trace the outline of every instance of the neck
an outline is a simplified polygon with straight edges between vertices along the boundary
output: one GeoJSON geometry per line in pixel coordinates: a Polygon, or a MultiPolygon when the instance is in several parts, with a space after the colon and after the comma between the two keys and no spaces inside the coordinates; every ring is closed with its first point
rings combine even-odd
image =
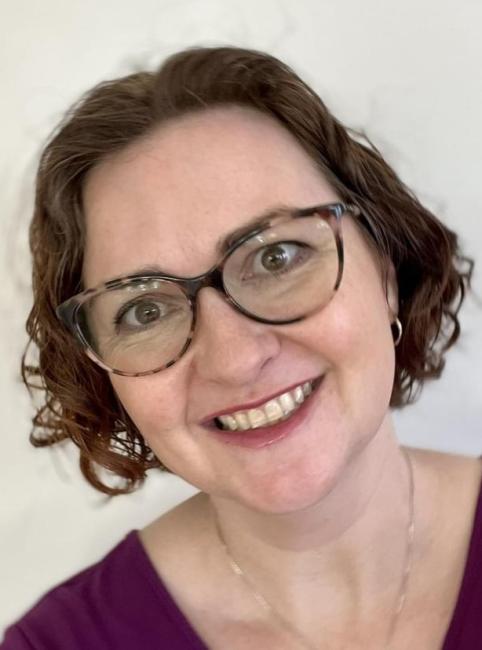
{"type": "Polygon", "coordinates": [[[324,593],[337,610],[350,608],[360,613],[369,609],[393,592],[393,584],[398,585],[403,565],[409,510],[409,483],[406,463],[394,432],[391,420],[388,415],[380,430],[368,445],[348,459],[336,482],[318,502],[301,511],[278,514],[257,512],[227,499],[211,497],[220,527],[230,552],[268,598],[278,602],[281,609],[291,611],[305,607],[311,601],[318,605],[324,593]]]}

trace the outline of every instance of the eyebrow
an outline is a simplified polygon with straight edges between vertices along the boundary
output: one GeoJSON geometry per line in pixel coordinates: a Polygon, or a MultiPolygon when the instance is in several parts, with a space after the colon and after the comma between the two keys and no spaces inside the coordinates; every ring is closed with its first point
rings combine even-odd
{"type": "Polygon", "coordinates": [[[238,228],[217,240],[215,247],[216,251],[219,255],[223,255],[240,239],[258,227],[263,225],[268,221],[279,215],[281,213],[289,210],[293,210],[294,208],[285,204],[279,204],[272,208],[268,209],[259,215],[253,217],[238,228]]]}
{"type": "MultiPolygon", "coordinates": [[[[251,218],[241,226],[231,231],[217,240],[215,247],[216,252],[219,256],[223,256],[233,245],[243,237],[277,216],[283,212],[295,210],[293,207],[286,204],[279,204],[266,210],[262,213],[251,218]]],[[[164,270],[158,265],[154,264],[135,269],[125,273],[123,277],[139,276],[155,274],[172,276],[173,274],[164,270]]]]}

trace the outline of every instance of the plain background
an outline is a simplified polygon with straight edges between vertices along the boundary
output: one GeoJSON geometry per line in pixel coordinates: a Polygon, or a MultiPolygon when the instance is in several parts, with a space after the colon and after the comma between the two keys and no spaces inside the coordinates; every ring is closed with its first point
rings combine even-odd
{"type": "MultiPolygon", "coordinates": [[[[0,392],[2,423],[0,471],[0,629],[24,612],[47,588],[101,557],[132,528],[140,528],[194,490],[177,478],[152,473],[142,491],[110,500],[83,483],[77,468],[75,450],[68,446],[36,451],[28,442],[32,407],[19,379],[19,359],[25,343],[24,324],[30,301],[30,269],[27,241],[35,163],[43,142],[69,104],[96,82],[158,64],[167,54],[190,45],[234,44],[267,50],[290,63],[318,92],[344,124],[365,130],[408,185],[459,235],[467,253],[482,263],[482,194],[481,190],[482,110],[482,3],[478,0],[251,0],[102,0],[2,0],[0,5],[1,131],[0,178],[1,277],[0,290],[0,392]]],[[[418,403],[395,415],[400,439],[408,444],[476,455],[482,453],[482,389],[479,369],[482,364],[482,307],[471,297],[462,312],[463,334],[457,348],[449,353],[444,378],[427,386],[418,403]]],[[[482,268],[477,268],[473,287],[482,296],[482,268]]]]}

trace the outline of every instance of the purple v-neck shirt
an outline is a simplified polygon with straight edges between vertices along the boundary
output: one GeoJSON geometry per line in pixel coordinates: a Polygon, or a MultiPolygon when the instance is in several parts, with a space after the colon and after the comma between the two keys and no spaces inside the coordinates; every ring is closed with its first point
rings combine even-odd
{"type": "MultiPolygon", "coordinates": [[[[156,572],[138,537],[137,531],[133,530],[100,561],[53,588],[18,622],[7,629],[1,650],[205,650],[206,646],[198,636],[172,598],[156,572]]],[[[463,580],[454,613],[441,650],[482,650],[482,490],[481,486],[463,580]]]]}

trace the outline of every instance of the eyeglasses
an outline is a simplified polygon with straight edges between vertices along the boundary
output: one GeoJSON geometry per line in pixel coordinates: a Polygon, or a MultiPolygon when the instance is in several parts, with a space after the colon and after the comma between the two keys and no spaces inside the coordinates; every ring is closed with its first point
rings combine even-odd
{"type": "Polygon", "coordinates": [[[108,372],[128,376],[141,376],[156,373],[173,365],[188,349],[195,331],[198,292],[205,287],[216,288],[234,308],[251,319],[265,324],[289,324],[302,320],[326,306],[340,285],[343,269],[343,245],[340,218],[347,212],[358,218],[361,210],[354,204],[332,203],[303,209],[283,210],[268,218],[232,243],[219,262],[205,274],[190,278],[159,274],[132,275],[108,281],[94,288],[87,289],[59,305],[55,313],[75,336],[91,359],[108,372]]]}

